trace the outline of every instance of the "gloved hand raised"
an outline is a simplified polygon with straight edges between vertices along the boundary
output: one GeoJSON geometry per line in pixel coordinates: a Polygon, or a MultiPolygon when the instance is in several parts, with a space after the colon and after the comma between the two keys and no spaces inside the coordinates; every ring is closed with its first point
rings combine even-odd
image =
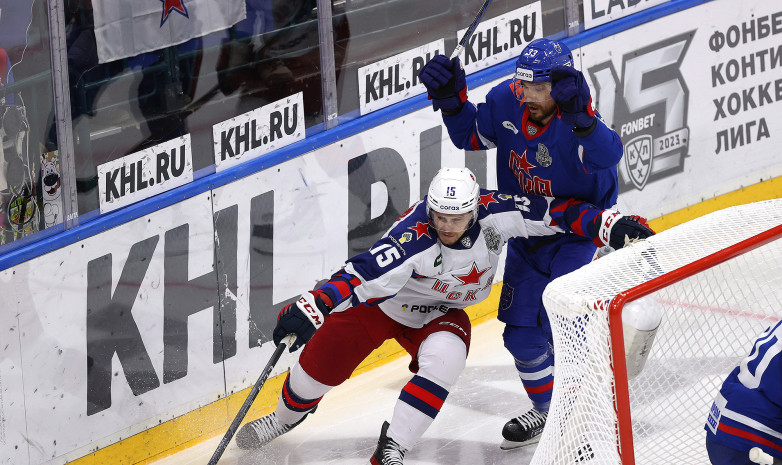
{"type": "Polygon", "coordinates": [[[644,239],[656,234],[648,225],[645,218],[638,216],[625,216],[613,210],[605,210],[602,214],[600,218],[602,222],[595,237],[595,244],[599,246],[609,245],[614,249],[621,249],[626,245],[636,240],[644,239]]]}
{"type": "Polygon", "coordinates": [[[458,56],[452,60],[443,55],[436,55],[427,62],[419,72],[419,79],[427,89],[429,97],[432,101],[433,108],[436,112],[439,108],[446,115],[453,115],[460,111],[467,99],[466,77],[458,56]]]}
{"type": "Polygon", "coordinates": [[[592,104],[589,87],[582,73],[573,67],[565,66],[557,66],[552,69],[551,76],[552,88],[550,94],[559,107],[561,121],[577,129],[583,129],[590,128],[595,120],[595,110],[592,104]]]}
{"type": "Polygon", "coordinates": [[[277,319],[277,324],[273,332],[274,343],[278,345],[287,335],[293,333],[297,336],[289,351],[293,352],[310,340],[314,333],[322,324],[333,308],[330,304],[330,299],[321,291],[316,290],[304,294],[295,302],[284,307],[280,312],[277,319]]]}

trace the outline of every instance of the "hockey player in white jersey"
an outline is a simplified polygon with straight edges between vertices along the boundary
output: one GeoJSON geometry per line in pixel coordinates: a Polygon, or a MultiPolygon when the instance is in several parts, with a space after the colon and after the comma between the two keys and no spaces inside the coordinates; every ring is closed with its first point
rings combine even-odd
{"type": "Polygon", "coordinates": [[[312,411],[329,390],[347,380],[362,360],[385,341],[394,338],[413,357],[409,368],[414,375],[401,391],[390,422],[383,423],[376,450],[368,462],[373,465],[403,464],[404,455],[424,433],[436,416],[465,365],[471,334],[470,322],[464,308],[484,300],[489,294],[503,245],[511,238],[573,233],[593,239],[596,244],[621,248],[627,239],[644,238],[654,234],[642,218],[625,216],[575,200],[549,198],[534,195],[516,196],[480,189],[472,172],[465,168],[443,168],[433,179],[426,197],[412,206],[370,250],[355,256],[323,286],[304,295],[280,312],[274,334],[275,344],[293,332],[297,337],[291,351],[307,343],[284,383],[275,412],[242,426],[235,439],[241,449],[257,448],[295,427],[312,411]]]}
{"type": "Polygon", "coordinates": [[[712,465],[753,465],[757,463],[772,463],[771,461],[754,462],[749,459],[750,450],[757,447],[774,458],[773,464],[782,463],[782,354],[782,322],[778,322],[764,331],[755,341],[751,351],[730,374],[724,382],[710,410],[705,427],[707,432],[706,446],[712,465]]]}

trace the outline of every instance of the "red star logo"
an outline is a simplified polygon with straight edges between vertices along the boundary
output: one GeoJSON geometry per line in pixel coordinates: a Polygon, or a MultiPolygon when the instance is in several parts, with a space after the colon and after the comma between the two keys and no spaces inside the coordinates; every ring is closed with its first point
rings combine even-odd
{"type": "Polygon", "coordinates": [[[461,285],[476,284],[480,284],[480,278],[491,268],[487,268],[479,271],[475,262],[474,262],[470,271],[468,274],[460,276],[454,275],[455,278],[461,281],[461,285]]]}
{"type": "Polygon", "coordinates": [[[478,200],[479,205],[481,205],[487,208],[489,204],[494,203],[500,203],[494,198],[494,194],[495,193],[491,192],[490,193],[483,195],[481,195],[479,201],[478,200]]]}
{"type": "Polygon", "coordinates": [[[161,28],[168,18],[169,15],[172,10],[177,12],[181,14],[187,18],[189,18],[187,10],[184,4],[184,0],[160,0],[163,4],[163,11],[161,17],[161,21],[160,26],[161,28]]]}
{"type": "Polygon", "coordinates": [[[416,239],[418,239],[424,235],[428,236],[431,240],[432,237],[429,232],[429,227],[428,223],[425,223],[419,222],[414,226],[409,227],[409,229],[411,229],[417,233],[416,239]]]}
{"type": "Polygon", "coordinates": [[[527,150],[525,150],[520,157],[517,155],[512,158],[517,166],[513,167],[525,172],[527,176],[531,178],[532,176],[529,170],[538,166],[534,165],[527,160],[527,150]]]}

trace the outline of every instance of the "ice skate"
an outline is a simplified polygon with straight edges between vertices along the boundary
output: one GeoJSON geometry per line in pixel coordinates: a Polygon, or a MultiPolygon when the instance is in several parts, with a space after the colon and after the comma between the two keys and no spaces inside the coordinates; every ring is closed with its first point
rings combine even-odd
{"type": "Polygon", "coordinates": [[[276,415],[276,411],[272,413],[246,424],[240,428],[236,436],[236,440],[237,446],[241,449],[256,449],[261,447],[276,438],[289,431],[303,421],[307,415],[293,425],[284,425],[280,423],[276,415]]]}
{"type": "Polygon", "coordinates": [[[540,412],[533,408],[522,415],[513,419],[506,423],[502,431],[503,441],[499,448],[505,450],[513,449],[538,442],[543,431],[545,425],[548,412],[540,412]]]}
{"type": "Polygon", "coordinates": [[[387,431],[390,425],[386,420],[382,426],[380,435],[376,449],[372,457],[370,458],[369,465],[403,465],[403,461],[406,450],[403,448],[392,439],[387,436],[387,431]]]}

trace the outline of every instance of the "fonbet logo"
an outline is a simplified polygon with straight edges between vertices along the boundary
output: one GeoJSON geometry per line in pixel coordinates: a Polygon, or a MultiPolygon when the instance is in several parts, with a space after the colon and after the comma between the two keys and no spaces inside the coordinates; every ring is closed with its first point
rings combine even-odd
{"type": "Polygon", "coordinates": [[[614,126],[623,142],[625,153],[619,166],[620,192],[633,189],[642,190],[646,184],[681,172],[688,152],[689,140],[689,130],[687,123],[689,92],[681,72],[681,66],[695,31],[681,34],[624,54],[620,63],[614,64],[611,60],[587,68],[592,80],[601,115],[614,126]]]}

